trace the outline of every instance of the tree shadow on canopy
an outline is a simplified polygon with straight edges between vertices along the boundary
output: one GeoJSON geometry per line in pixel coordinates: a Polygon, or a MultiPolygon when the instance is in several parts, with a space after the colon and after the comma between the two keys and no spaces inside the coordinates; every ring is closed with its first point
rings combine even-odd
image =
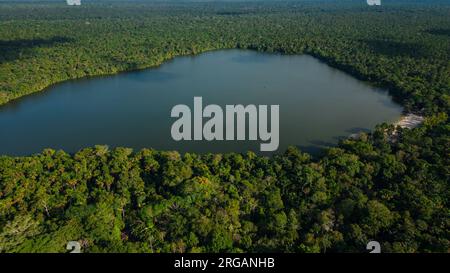
{"type": "Polygon", "coordinates": [[[72,38],[56,36],[48,39],[32,39],[4,40],[0,40],[0,63],[10,62],[19,59],[28,57],[34,53],[36,48],[49,47],[54,47],[52,46],[73,42],[72,38]]]}
{"type": "Polygon", "coordinates": [[[405,56],[416,58],[421,58],[429,56],[429,50],[423,45],[417,43],[405,42],[401,42],[389,40],[379,39],[365,39],[360,41],[368,46],[370,50],[374,51],[376,53],[390,57],[394,57],[405,56]]]}
{"type": "Polygon", "coordinates": [[[433,29],[429,29],[424,32],[434,35],[443,36],[445,36],[450,37],[450,29],[445,29],[435,28],[433,29]]]}

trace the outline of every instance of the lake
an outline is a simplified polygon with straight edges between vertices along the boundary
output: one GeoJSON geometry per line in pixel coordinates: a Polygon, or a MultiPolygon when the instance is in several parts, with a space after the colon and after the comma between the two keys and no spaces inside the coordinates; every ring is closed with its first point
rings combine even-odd
{"type": "Polygon", "coordinates": [[[259,153],[259,141],[173,141],[171,135],[171,127],[176,119],[170,116],[172,107],[184,103],[192,108],[194,96],[201,96],[204,104],[216,104],[224,107],[228,104],[280,105],[280,144],[277,152],[282,152],[290,145],[295,145],[308,152],[315,152],[322,147],[335,145],[340,139],[358,131],[367,131],[373,129],[377,123],[396,121],[401,115],[402,107],[392,101],[387,92],[358,80],[307,55],[296,56],[260,53],[246,50],[219,50],[192,56],[178,57],[164,63],[160,67],[108,76],[68,81],[53,86],[42,92],[21,98],[0,107],[0,154],[15,155],[27,155],[39,152],[46,148],[61,149],[72,153],[82,148],[99,144],[105,144],[111,147],[154,148],[160,150],[177,150],[181,152],[244,152],[250,150],[259,153]]]}

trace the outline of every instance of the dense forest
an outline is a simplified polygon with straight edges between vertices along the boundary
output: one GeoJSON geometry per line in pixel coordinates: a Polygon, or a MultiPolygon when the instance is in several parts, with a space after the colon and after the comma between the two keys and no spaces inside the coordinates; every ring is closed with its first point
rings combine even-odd
{"type": "Polygon", "coordinates": [[[380,241],[383,252],[448,252],[450,248],[449,169],[450,140],[448,116],[450,99],[450,5],[440,1],[415,1],[410,4],[387,1],[381,7],[367,7],[364,1],[319,1],[235,3],[165,3],[86,1],[79,7],[70,7],[58,2],[0,2],[0,104],[43,89],[58,82],[81,77],[109,74],[155,66],[175,56],[199,53],[215,49],[238,48],[285,54],[310,54],[361,79],[386,88],[407,112],[416,112],[426,117],[424,124],[416,129],[395,129],[392,125],[380,124],[371,134],[361,134],[358,139],[343,140],[337,147],[326,150],[322,156],[314,158],[294,147],[270,158],[258,156],[251,152],[239,154],[180,154],[175,151],[133,150],[126,148],[90,147],[73,154],[48,149],[39,154],[22,157],[0,156],[0,252],[64,252],[68,241],[78,240],[85,252],[364,252],[368,240],[380,241]]]}

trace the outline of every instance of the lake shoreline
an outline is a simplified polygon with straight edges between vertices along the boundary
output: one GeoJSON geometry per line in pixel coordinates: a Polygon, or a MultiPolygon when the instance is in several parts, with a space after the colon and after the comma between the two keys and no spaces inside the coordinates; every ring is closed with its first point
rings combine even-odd
{"type": "MultiPolygon", "coordinates": [[[[338,70],[370,85],[387,90],[393,101],[405,107],[402,102],[402,98],[397,97],[392,91],[391,93],[392,86],[383,82],[365,77],[357,70],[350,66],[350,67],[335,61],[334,59],[311,52],[298,52],[294,53],[281,50],[277,51],[267,51],[256,49],[252,47],[243,48],[238,46],[220,48],[222,47],[204,49],[196,52],[182,52],[178,54],[162,56],[156,63],[144,65],[140,67],[136,67],[121,69],[120,68],[115,71],[95,74],[88,74],[77,77],[71,77],[40,86],[38,89],[21,94],[14,95],[10,97],[4,92],[0,90],[0,108],[5,105],[30,95],[38,94],[47,90],[59,84],[67,82],[88,79],[106,77],[112,76],[125,73],[129,73],[151,69],[156,69],[169,62],[179,57],[199,56],[199,55],[211,52],[225,50],[248,50],[266,54],[278,54],[296,56],[307,55],[317,59],[330,67],[338,70]],[[6,99],[2,99],[1,95],[7,98],[6,99]]],[[[418,110],[416,109],[412,109],[411,111],[418,110]]]]}
{"type": "Polygon", "coordinates": [[[193,57],[176,58],[158,69],[124,73],[109,77],[96,77],[89,80],[79,80],[60,85],[37,96],[11,105],[1,109],[0,124],[10,134],[1,137],[3,143],[2,152],[9,154],[29,154],[49,147],[74,152],[84,147],[100,144],[108,144],[114,147],[121,146],[136,149],[151,147],[161,150],[179,150],[183,152],[238,152],[259,149],[257,143],[250,140],[231,142],[180,142],[169,134],[174,122],[169,111],[176,105],[192,105],[192,97],[203,97],[210,103],[221,105],[281,105],[284,117],[278,133],[284,137],[279,144],[282,151],[289,145],[297,145],[310,148],[337,144],[339,138],[362,128],[374,128],[377,124],[398,119],[403,111],[401,106],[392,101],[386,90],[381,91],[366,82],[361,81],[344,72],[329,66],[311,55],[269,54],[251,50],[222,50],[193,57]],[[362,115],[354,115],[355,111],[362,115]]]}
{"type": "Polygon", "coordinates": [[[424,122],[425,118],[424,116],[419,115],[411,113],[407,113],[407,114],[402,115],[399,120],[393,123],[394,126],[397,127],[399,127],[398,126],[402,128],[411,129],[415,128],[419,126],[424,122]]]}
{"type": "MultiPolygon", "coordinates": [[[[390,135],[391,142],[395,140],[395,136],[397,136],[398,132],[397,128],[399,127],[403,129],[413,129],[418,127],[422,125],[425,120],[425,117],[417,114],[411,113],[405,113],[396,121],[390,124],[395,127],[395,128],[390,135]]],[[[367,132],[359,132],[357,133],[352,134],[347,138],[356,140],[360,138],[361,134],[367,132]]]]}

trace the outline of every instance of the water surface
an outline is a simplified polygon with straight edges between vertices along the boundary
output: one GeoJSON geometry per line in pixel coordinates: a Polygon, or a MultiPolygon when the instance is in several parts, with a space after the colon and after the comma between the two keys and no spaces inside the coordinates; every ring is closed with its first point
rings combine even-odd
{"type": "Polygon", "coordinates": [[[193,96],[203,96],[203,104],[217,104],[225,108],[226,104],[251,104],[280,105],[280,153],[289,145],[295,145],[312,152],[318,147],[336,144],[339,138],[345,137],[357,131],[373,129],[376,124],[397,120],[401,114],[402,108],[391,100],[386,92],[360,81],[309,56],[293,56],[269,54],[240,50],[221,50],[202,54],[197,56],[179,57],[165,63],[157,68],[119,74],[111,76],[69,81],[54,86],[43,92],[25,97],[0,107],[0,154],[25,155],[39,152],[46,148],[63,149],[68,152],[75,152],[84,147],[103,143],[112,147],[153,148],[163,150],[178,150],[182,152],[243,152],[248,150],[259,151],[260,141],[173,141],[170,134],[171,125],[176,120],[170,117],[170,111],[175,104],[187,104],[193,109],[193,96]]]}

